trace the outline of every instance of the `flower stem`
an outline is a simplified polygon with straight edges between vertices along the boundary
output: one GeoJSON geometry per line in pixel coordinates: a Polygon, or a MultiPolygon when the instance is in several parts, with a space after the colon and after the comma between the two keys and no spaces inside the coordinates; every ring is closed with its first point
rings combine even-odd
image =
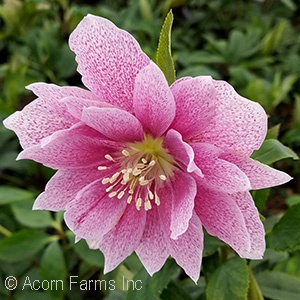
{"type": "Polygon", "coordinates": [[[4,226],[0,225],[0,234],[1,232],[4,236],[8,237],[12,235],[12,232],[5,228],[4,226]]]}

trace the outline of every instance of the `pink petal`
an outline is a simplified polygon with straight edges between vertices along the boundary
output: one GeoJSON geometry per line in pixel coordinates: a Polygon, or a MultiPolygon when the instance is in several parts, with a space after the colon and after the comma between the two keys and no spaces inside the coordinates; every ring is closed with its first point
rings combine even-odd
{"type": "Polygon", "coordinates": [[[185,170],[190,173],[195,172],[198,176],[203,177],[203,175],[201,171],[194,162],[194,152],[192,147],[188,144],[183,141],[180,133],[172,129],[170,129],[167,133],[164,140],[163,145],[169,152],[176,161],[176,162],[181,164],[181,167],[185,170]]]}
{"type": "Polygon", "coordinates": [[[187,231],[183,234],[176,240],[169,240],[169,248],[171,256],[176,260],[177,264],[181,266],[184,270],[187,275],[196,283],[199,279],[201,266],[203,246],[203,234],[202,225],[197,215],[194,212],[192,217],[191,217],[187,231]]]}
{"type": "Polygon", "coordinates": [[[174,99],[165,77],[161,70],[152,62],[140,71],[136,77],[134,89],[133,102],[134,110],[135,114],[142,124],[145,131],[152,134],[153,136],[158,137],[162,135],[169,127],[173,120],[175,115],[175,104],[174,99]]]}
{"type": "Polygon", "coordinates": [[[239,208],[244,218],[245,223],[250,237],[250,241],[251,245],[250,250],[248,251],[242,249],[238,254],[242,257],[250,259],[262,259],[266,247],[265,242],[265,232],[263,224],[260,220],[258,211],[251,196],[249,192],[245,192],[243,193],[239,193],[232,196],[239,208]]]}
{"type": "Polygon", "coordinates": [[[195,161],[196,165],[200,168],[204,176],[203,178],[196,178],[198,182],[204,185],[208,188],[213,190],[226,192],[231,194],[234,193],[249,190],[251,187],[250,182],[248,178],[237,166],[218,157],[219,156],[218,152],[220,153],[218,149],[212,145],[203,143],[193,143],[192,146],[194,150],[195,156],[195,161]]]}
{"type": "Polygon", "coordinates": [[[127,257],[133,252],[138,245],[141,239],[143,234],[146,221],[146,213],[144,210],[138,211],[134,205],[128,205],[123,215],[115,227],[105,235],[99,246],[105,257],[105,262],[104,273],[109,272],[115,268],[127,257]]]}
{"type": "Polygon", "coordinates": [[[105,154],[114,152],[116,148],[118,148],[120,144],[102,139],[102,137],[99,133],[85,125],[77,124],[69,129],[58,131],[49,137],[42,140],[41,145],[33,146],[22,151],[19,155],[17,159],[31,159],[54,169],[72,169],[80,167],[99,166],[103,162],[105,154]]]}
{"type": "Polygon", "coordinates": [[[96,167],[92,168],[83,168],[67,170],[58,170],[56,174],[53,176],[47,184],[44,192],[39,195],[34,204],[33,209],[37,209],[46,210],[56,211],[65,210],[67,204],[74,199],[77,193],[87,185],[92,182],[104,176],[102,174],[96,167]]]}
{"type": "Polygon", "coordinates": [[[82,98],[76,97],[66,97],[61,100],[62,104],[63,103],[67,106],[68,112],[73,116],[78,119],[81,119],[82,113],[84,108],[93,107],[100,107],[98,108],[107,107],[114,107],[108,103],[99,101],[97,100],[90,100],[82,98]]]}
{"type": "Polygon", "coordinates": [[[87,15],[79,24],[70,36],[69,43],[71,50],[76,53],[76,60],[78,64],[78,71],[82,76],[82,80],[84,84],[104,101],[120,107],[132,112],[132,104],[134,81],[137,74],[142,68],[149,64],[150,60],[142,51],[136,40],[127,32],[118,28],[111,22],[103,18],[91,15],[87,15]]]}
{"type": "Polygon", "coordinates": [[[201,76],[194,78],[185,78],[177,81],[170,87],[176,103],[176,115],[171,127],[178,131],[182,134],[184,140],[190,139],[196,137],[204,131],[208,124],[213,122],[216,108],[216,91],[214,87],[212,78],[209,76],[201,76]]]}
{"type": "Polygon", "coordinates": [[[82,238],[91,240],[95,239],[100,241],[106,233],[108,233],[119,221],[123,214],[127,204],[126,201],[122,201],[116,198],[109,198],[104,186],[100,179],[88,185],[78,193],[74,201],[70,202],[66,207],[65,220],[68,227],[77,235],[82,238]]]}
{"type": "Polygon", "coordinates": [[[241,170],[246,174],[250,181],[251,185],[251,189],[259,189],[271,187],[283,184],[293,179],[287,174],[283,172],[270,167],[250,158],[238,154],[230,153],[224,153],[220,156],[224,159],[238,166],[240,170],[241,170]]]}
{"type": "MultiPolygon", "coordinates": [[[[89,248],[95,250],[99,248],[99,240],[95,239],[87,239],[86,242],[89,248]]],[[[81,238],[76,236],[76,239],[77,237],[80,241],[81,239],[81,238]]],[[[75,243],[77,242],[75,239],[75,243]]]]}
{"type": "Polygon", "coordinates": [[[38,97],[38,98],[30,103],[21,111],[16,112],[9,117],[4,121],[4,125],[9,129],[14,130],[19,138],[21,146],[25,149],[31,146],[36,145],[40,142],[41,139],[50,135],[59,130],[68,128],[78,121],[78,120],[68,113],[66,106],[58,101],[61,99],[68,96],[76,96],[84,98],[95,98],[91,92],[75,87],[60,87],[52,84],[40,83],[36,83],[28,86],[27,88],[33,91],[38,97]]]}
{"type": "Polygon", "coordinates": [[[139,245],[136,250],[136,253],[144,266],[148,272],[152,276],[155,272],[159,271],[164,264],[167,259],[169,255],[168,247],[164,232],[161,227],[158,213],[156,207],[153,207],[151,210],[147,211],[146,218],[146,223],[144,232],[141,240],[139,245]]]}
{"type": "Polygon", "coordinates": [[[141,140],[143,139],[143,131],[142,126],[137,118],[130,113],[124,110],[116,108],[101,108],[91,107],[83,109],[82,121],[88,125],[101,133],[109,138],[109,139],[121,142],[131,142],[141,140]]]}
{"type": "Polygon", "coordinates": [[[207,232],[212,235],[216,236],[228,244],[239,254],[243,257],[243,254],[250,251],[251,244],[251,240],[242,212],[231,195],[225,193],[208,190],[198,185],[198,192],[195,201],[195,210],[207,232]]]}
{"type": "Polygon", "coordinates": [[[171,239],[178,239],[178,237],[187,231],[189,226],[189,222],[192,216],[194,208],[194,201],[197,191],[196,183],[192,176],[181,171],[177,171],[173,176],[172,180],[165,183],[163,187],[159,190],[158,194],[160,198],[161,203],[159,207],[159,213],[162,219],[165,220],[165,225],[164,227],[171,231],[170,235],[169,235],[171,239]]]}
{"type": "Polygon", "coordinates": [[[259,104],[251,101],[238,95],[231,85],[223,81],[214,81],[214,85],[217,93],[216,98],[216,114],[212,122],[207,122],[206,126],[198,137],[198,141],[208,142],[224,150],[231,150],[241,152],[248,156],[250,156],[253,150],[259,149],[266,135],[267,129],[267,117],[265,112],[259,104]]]}

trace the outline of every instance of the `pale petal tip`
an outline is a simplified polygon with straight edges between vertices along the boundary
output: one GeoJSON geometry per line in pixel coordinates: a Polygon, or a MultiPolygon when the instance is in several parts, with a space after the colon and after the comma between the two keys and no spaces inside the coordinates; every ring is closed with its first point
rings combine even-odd
{"type": "Polygon", "coordinates": [[[178,238],[180,234],[172,232],[170,238],[173,240],[178,240],[178,238]]]}
{"type": "Polygon", "coordinates": [[[24,153],[24,150],[20,152],[16,158],[16,161],[23,160],[21,159],[26,159],[26,157],[24,153]]]}
{"type": "Polygon", "coordinates": [[[75,238],[74,243],[75,241],[75,244],[79,242],[82,238],[76,235],[75,238]]]}
{"type": "Polygon", "coordinates": [[[292,180],[293,179],[295,179],[286,173],[285,174],[285,178],[282,180],[284,180],[283,184],[284,184],[292,180]]]}
{"type": "Polygon", "coordinates": [[[32,207],[32,210],[42,210],[43,209],[40,205],[39,201],[38,200],[37,202],[38,198],[34,203],[32,207]]]}
{"type": "Polygon", "coordinates": [[[16,111],[16,112],[12,114],[5,119],[4,119],[2,123],[3,123],[4,127],[10,130],[14,130],[14,125],[16,117],[18,117],[18,116],[20,112],[18,111],[16,111]]]}
{"type": "Polygon", "coordinates": [[[94,250],[99,249],[99,241],[97,240],[86,240],[87,244],[89,248],[94,250]]]}
{"type": "Polygon", "coordinates": [[[52,85],[54,84],[49,84],[42,82],[36,82],[32,83],[28,84],[30,85],[25,86],[26,89],[32,91],[34,94],[35,92],[35,90],[36,88],[44,85],[45,86],[52,85]]]}

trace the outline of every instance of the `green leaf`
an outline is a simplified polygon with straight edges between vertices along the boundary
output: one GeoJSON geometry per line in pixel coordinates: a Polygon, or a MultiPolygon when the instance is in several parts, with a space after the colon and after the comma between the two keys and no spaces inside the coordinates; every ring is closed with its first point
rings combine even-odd
{"type": "Polygon", "coordinates": [[[287,20],[282,20],[271,30],[269,30],[263,40],[262,47],[262,53],[265,54],[270,54],[275,51],[277,47],[281,44],[281,42],[283,39],[287,30],[288,24],[287,20]]]}
{"type": "Polygon", "coordinates": [[[256,278],[258,282],[262,292],[265,297],[275,300],[299,300],[300,290],[300,279],[296,277],[280,272],[275,271],[265,271],[257,274],[256,278]]]}
{"type": "Polygon", "coordinates": [[[255,150],[252,155],[251,157],[254,159],[259,161],[265,164],[271,164],[282,159],[287,158],[292,158],[295,160],[299,159],[299,158],[295,152],[289,148],[285,146],[280,142],[278,140],[272,139],[267,139],[269,140],[265,140],[259,150],[255,150]]]}
{"type": "Polygon", "coordinates": [[[77,254],[85,261],[92,266],[103,267],[104,265],[104,258],[102,253],[98,250],[96,250],[90,249],[85,241],[86,240],[82,240],[80,241],[74,245],[74,249],[77,254]]]}
{"type": "Polygon", "coordinates": [[[188,300],[192,300],[192,297],[180,286],[172,281],[171,281],[168,286],[167,289],[164,290],[160,298],[163,300],[183,300],[181,299],[188,300]]]}
{"type": "Polygon", "coordinates": [[[42,300],[40,299],[47,300],[52,300],[54,299],[45,292],[39,291],[19,291],[21,292],[17,292],[14,296],[14,299],[17,300],[29,300],[27,299],[34,300],[42,300]]]}
{"type": "Polygon", "coordinates": [[[276,250],[285,251],[294,251],[300,249],[300,232],[299,228],[300,220],[300,204],[296,204],[289,208],[285,214],[274,227],[272,231],[267,234],[266,238],[268,247],[272,248],[276,250]]]}
{"type": "Polygon", "coordinates": [[[300,253],[297,253],[292,256],[290,256],[285,260],[277,264],[276,265],[274,268],[275,271],[279,271],[290,274],[290,275],[298,277],[300,280],[300,253]]]}
{"type": "Polygon", "coordinates": [[[36,197],[35,196],[32,192],[18,188],[10,186],[0,186],[0,205],[9,204],[13,202],[21,201],[26,200],[33,199],[36,197]]]}
{"type": "Polygon", "coordinates": [[[45,280],[48,282],[53,283],[53,288],[48,289],[47,292],[53,296],[61,299],[65,293],[66,289],[66,284],[67,270],[65,261],[64,256],[62,250],[57,241],[55,241],[49,245],[44,252],[41,261],[40,269],[41,275],[41,279],[45,280]]]}
{"type": "Polygon", "coordinates": [[[140,11],[142,16],[145,20],[149,22],[153,22],[153,16],[151,6],[148,0],[139,0],[140,11]]]}
{"type": "Polygon", "coordinates": [[[175,262],[172,260],[168,260],[160,271],[156,273],[151,277],[144,268],[132,279],[136,283],[136,287],[140,288],[140,290],[136,289],[133,289],[133,287],[129,288],[127,295],[125,299],[129,300],[133,300],[137,299],[138,300],[142,299],[153,300],[159,300],[162,292],[167,286],[170,281],[172,280],[172,276],[176,275],[176,274],[179,269],[175,262]]]}
{"type": "Polygon", "coordinates": [[[300,126],[300,95],[298,94],[296,94],[295,97],[295,102],[293,112],[293,123],[294,127],[295,127],[299,128],[300,126]]]}
{"type": "Polygon", "coordinates": [[[124,282],[127,282],[133,279],[133,273],[123,264],[121,264],[117,270],[117,272],[115,278],[115,284],[117,289],[121,290],[126,291],[130,288],[130,284],[126,285],[124,285],[124,282]]]}
{"type": "Polygon", "coordinates": [[[264,300],[264,298],[261,291],[259,286],[250,266],[248,266],[249,276],[249,283],[248,298],[246,299],[251,300],[264,300]]]}
{"type": "Polygon", "coordinates": [[[292,128],[286,132],[282,138],[282,140],[284,143],[293,144],[297,145],[300,144],[300,128],[292,128]]]}
{"type": "Polygon", "coordinates": [[[277,140],[278,138],[279,133],[280,129],[280,124],[278,124],[274,126],[269,129],[267,133],[266,139],[273,139],[277,140]]]}
{"type": "Polygon", "coordinates": [[[297,4],[293,3],[295,2],[291,0],[280,0],[283,4],[291,10],[293,11],[297,10],[297,4]]]}
{"type": "Polygon", "coordinates": [[[255,204],[258,210],[259,211],[261,212],[267,200],[270,193],[270,189],[266,188],[268,189],[255,190],[251,191],[251,193],[255,202],[255,204]]]}
{"type": "Polygon", "coordinates": [[[295,194],[290,196],[286,199],[286,203],[290,206],[297,204],[299,204],[300,202],[300,194],[295,194]]]}
{"type": "Polygon", "coordinates": [[[53,222],[53,220],[49,211],[44,211],[32,210],[32,208],[34,200],[30,200],[28,201],[24,201],[15,203],[11,206],[14,216],[19,223],[25,226],[32,228],[42,228],[51,226],[53,222]]]}
{"type": "Polygon", "coordinates": [[[234,257],[227,261],[218,268],[212,275],[209,279],[206,292],[207,300],[226,300],[230,299],[241,300],[246,300],[249,283],[248,280],[248,271],[246,261],[237,257],[234,257]]]}
{"type": "Polygon", "coordinates": [[[158,47],[156,56],[156,60],[157,64],[164,74],[170,86],[176,79],[175,70],[173,59],[171,53],[171,31],[173,20],[174,19],[172,11],[170,9],[170,11],[167,15],[161,30],[160,35],[158,47]]]}
{"type": "Polygon", "coordinates": [[[216,237],[209,235],[205,230],[204,233],[204,245],[203,256],[209,256],[216,252],[220,247],[224,245],[224,243],[216,237]]]}
{"type": "Polygon", "coordinates": [[[51,241],[51,237],[43,232],[34,230],[23,230],[13,234],[9,237],[3,238],[0,242],[0,260],[4,260],[8,262],[16,262],[25,260],[30,258],[36,254],[40,250],[49,242],[51,241]]]}

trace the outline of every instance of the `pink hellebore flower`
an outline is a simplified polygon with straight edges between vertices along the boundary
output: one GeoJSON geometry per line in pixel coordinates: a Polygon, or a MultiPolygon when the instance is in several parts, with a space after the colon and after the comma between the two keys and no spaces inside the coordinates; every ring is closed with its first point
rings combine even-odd
{"type": "Polygon", "coordinates": [[[21,111],[16,112],[3,122],[6,127],[15,131],[24,150],[19,154],[18,159],[31,159],[58,170],[34,204],[34,209],[65,210],[65,222],[78,238],[86,239],[90,247],[100,249],[105,255],[105,272],[109,272],[135,251],[150,275],[160,270],[170,254],[176,261],[195,282],[199,279],[203,245],[203,225],[209,234],[216,236],[228,244],[243,258],[261,259],[265,249],[264,229],[249,191],[278,185],[291,180],[290,176],[258,162],[249,157],[253,151],[261,146],[267,132],[267,116],[260,105],[238,95],[228,83],[206,76],[180,78],[170,88],[161,70],[142,51],[135,39],[128,33],[118,28],[108,20],[88,14],[70,36],[69,45],[75,53],[83,83],[89,90],[73,87],[60,87],[52,84],[36,83],[27,87],[39,97],[21,111]]]}

